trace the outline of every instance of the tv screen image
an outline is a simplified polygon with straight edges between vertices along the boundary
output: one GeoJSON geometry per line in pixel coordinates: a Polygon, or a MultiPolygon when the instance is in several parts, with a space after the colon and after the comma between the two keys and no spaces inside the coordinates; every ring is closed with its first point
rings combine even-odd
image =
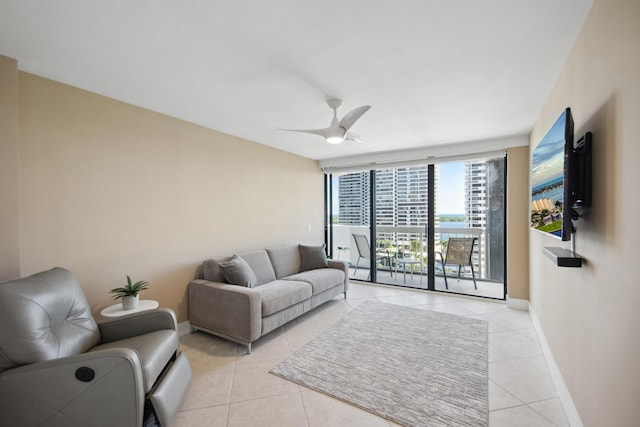
{"type": "Polygon", "coordinates": [[[573,121],[570,109],[566,108],[535,149],[532,156],[531,185],[531,228],[569,241],[572,230],[571,218],[572,212],[571,204],[566,202],[569,198],[567,193],[569,176],[568,166],[573,147],[573,121]]]}

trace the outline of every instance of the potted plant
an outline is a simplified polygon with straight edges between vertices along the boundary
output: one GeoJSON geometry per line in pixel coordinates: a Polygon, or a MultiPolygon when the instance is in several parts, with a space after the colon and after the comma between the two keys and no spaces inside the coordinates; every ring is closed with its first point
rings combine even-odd
{"type": "Polygon", "coordinates": [[[139,293],[144,290],[148,289],[148,281],[139,281],[133,284],[131,279],[127,274],[127,283],[124,287],[114,288],[109,292],[114,294],[114,301],[121,298],[124,311],[125,310],[133,309],[138,306],[139,298],[139,293]]]}

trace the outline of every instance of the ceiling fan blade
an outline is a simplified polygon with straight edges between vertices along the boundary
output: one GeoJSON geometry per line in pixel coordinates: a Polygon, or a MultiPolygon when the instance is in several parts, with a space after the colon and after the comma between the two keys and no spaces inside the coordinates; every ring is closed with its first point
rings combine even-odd
{"type": "Polygon", "coordinates": [[[331,99],[326,102],[333,111],[333,118],[330,126],[322,129],[278,129],[283,131],[296,132],[312,134],[322,136],[329,144],[339,144],[346,140],[357,142],[363,141],[359,135],[347,132],[360,117],[372,107],[366,105],[355,109],[346,114],[339,122],[337,118],[337,109],[342,105],[342,101],[338,99],[331,99]]]}
{"type": "Polygon", "coordinates": [[[351,132],[347,132],[345,136],[345,141],[360,143],[362,142],[362,137],[359,135],[351,132]]]}
{"type": "Polygon", "coordinates": [[[342,128],[346,131],[349,130],[358,119],[372,107],[366,105],[361,107],[360,107],[353,110],[348,113],[340,120],[339,125],[342,128]]]}
{"type": "Polygon", "coordinates": [[[330,135],[329,130],[330,132],[331,128],[325,128],[323,129],[311,129],[307,130],[287,129],[278,129],[278,130],[294,132],[306,133],[313,134],[321,136],[326,139],[330,135]]]}

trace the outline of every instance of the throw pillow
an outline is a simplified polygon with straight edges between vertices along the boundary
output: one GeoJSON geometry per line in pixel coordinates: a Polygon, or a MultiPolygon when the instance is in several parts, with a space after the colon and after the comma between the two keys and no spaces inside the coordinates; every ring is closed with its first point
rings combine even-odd
{"type": "Polygon", "coordinates": [[[209,281],[220,282],[224,282],[224,277],[222,269],[219,263],[229,261],[231,257],[227,256],[225,257],[220,257],[212,259],[205,260],[202,265],[201,278],[209,281]]]}
{"type": "Polygon", "coordinates": [[[324,244],[321,246],[309,246],[299,245],[299,249],[301,261],[301,272],[310,270],[315,269],[324,268],[328,267],[328,261],[326,257],[325,248],[324,244]]]}
{"type": "Polygon", "coordinates": [[[237,255],[233,255],[229,261],[219,263],[220,267],[222,268],[225,279],[231,284],[253,288],[257,283],[257,279],[255,274],[247,262],[237,255]]]}

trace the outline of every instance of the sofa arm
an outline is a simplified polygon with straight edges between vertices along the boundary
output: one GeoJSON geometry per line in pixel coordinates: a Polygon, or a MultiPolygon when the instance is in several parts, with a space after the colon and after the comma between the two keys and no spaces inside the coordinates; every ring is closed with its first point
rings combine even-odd
{"type": "Polygon", "coordinates": [[[250,343],[261,337],[262,325],[262,311],[260,294],[254,289],[225,283],[202,280],[194,280],[189,283],[188,289],[189,301],[189,320],[192,326],[202,328],[225,337],[245,343],[250,343]]]}
{"type": "Polygon", "coordinates": [[[101,335],[101,342],[106,343],[124,339],[163,329],[172,329],[177,331],[177,321],[174,312],[170,309],[162,308],[153,310],[144,311],[121,317],[107,320],[98,324],[101,335]]]}
{"type": "Polygon", "coordinates": [[[142,425],[145,399],[141,365],[138,355],[131,349],[120,348],[92,352],[23,366],[0,373],[0,421],[0,425],[38,426],[51,423],[57,425],[127,426],[142,425]]]}
{"type": "Polygon", "coordinates": [[[343,271],[345,276],[344,281],[344,286],[345,298],[346,296],[346,292],[348,291],[349,283],[349,263],[345,261],[333,260],[328,260],[328,265],[330,268],[334,268],[339,269],[343,271]]]}

